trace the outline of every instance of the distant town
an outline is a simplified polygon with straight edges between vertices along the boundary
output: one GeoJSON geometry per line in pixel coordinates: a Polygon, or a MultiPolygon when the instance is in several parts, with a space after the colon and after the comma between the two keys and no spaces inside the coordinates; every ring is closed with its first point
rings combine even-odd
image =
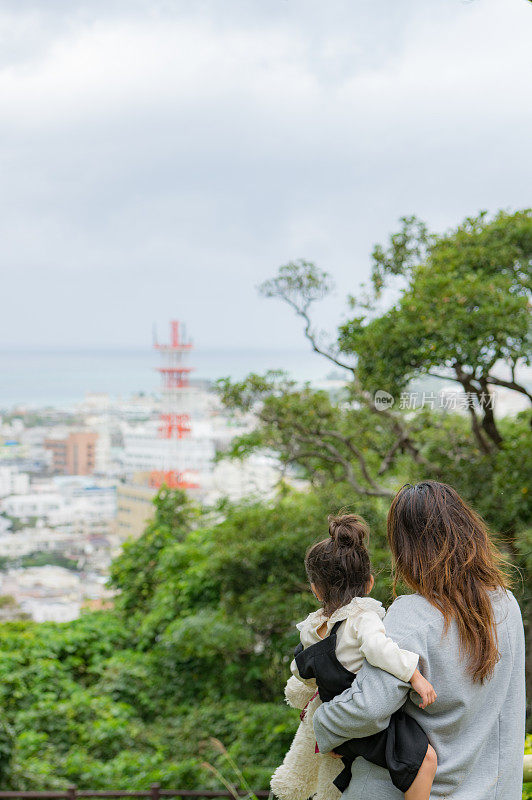
{"type": "Polygon", "coordinates": [[[15,407],[0,415],[0,620],[30,617],[38,621],[66,621],[76,618],[83,608],[99,608],[113,601],[106,584],[110,562],[126,539],[140,537],[154,511],[153,498],[162,485],[185,489],[198,501],[211,505],[224,496],[234,500],[254,494],[264,497],[273,492],[280,475],[275,459],[267,455],[248,458],[245,463],[215,460],[215,455],[226,449],[232,438],[253,428],[253,415],[227,415],[208,381],[193,381],[191,355],[193,349],[178,321],[171,323],[168,343],[154,342],[154,364],[161,376],[161,392],[157,396],[140,394],[122,400],[98,393],[88,394],[70,413],[49,407],[40,409],[15,407]]]}
{"type": "MultiPolygon", "coordinates": [[[[273,495],[282,473],[274,454],[253,455],[242,461],[217,459],[235,436],[252,431],[256,422],[253,414],[229,414],[221,403],[211,381],[193,379],[193,348],[182,325],[173,320],[167,341],[153,343],[153,365],[160,375],[160,393],[152,394],[139,393],[122,400],[104,393],[90,393],[69,411],[51,406],[40,408],[18,406],[0,411],[0,619],[32,618],[37,621],[68,621],[77,617],[85,607],[95,609],[112,604],[112,591],[106,586],[111,561],[127,539],[140,537],[154,512],[153,499],[161,486],[184,489],[197,501],[211,506],[223,497],[235,501],[248,496],[267,497],[273,495]]],[[[396,399],[399,407],[407,410],[430,403],[430,407],[467,412],[467,397],[457,394],[455,384],[424,384],[396,399]]],[[[520,407],[510,392],[497,394],[497,412],[514,414],[520,407]]],[[[346,380],[334,374],[314,386],[335,394],[342,391],[346,380]]],[[[388,402],[394,399],[385,393],[388,402]]]]}

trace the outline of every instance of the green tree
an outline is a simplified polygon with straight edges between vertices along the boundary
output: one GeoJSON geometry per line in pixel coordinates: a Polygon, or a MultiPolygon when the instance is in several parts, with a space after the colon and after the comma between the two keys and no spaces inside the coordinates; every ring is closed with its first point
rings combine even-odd
{"type": "Polygon", "coordinates": [[[138,541],[130,540],[124,543],[121,554],[115,559],[111,567],[109,584],[118,590],[117,605],[123,612],[133,616],[135,623],[142,619],[148,608],[153,594],[161,579],[157,571],[158,556],[167,545],[184,539],[191,527],[197,511],[188,500],[185,492],[167,489],[163,487],[154,499],[155,511],[154,518],[148,524],[143,536],[138,541]]]}
{"type": "Polygon", "coordinates": [[[455,229],[442,235],[428,234],[426,227],[414,218],[404,218],[401,232],[391,237],[388,248],[376,247],[373,253],[373,284],[377,298],[391,276],[401,276],[406,281],[399,301],[386,313],[372,317],[356,316],[340,327],[339,344],[341,352],[356,356],[358,378],[370,392],[380,388],[396,394],[413,379],[425,374],[457,381],[473,401],[469,407],[473,432],[480,449],[487,453],[501,445],[502,437],[493,412],[492,387],[504,387],[532,399],[530,392],[516,378],[517,368],[530,363],[530,303],[532,248],[532,210],[509,213],[501,212],[491,219],[484,213],[466,220],[455,229]],[[510,378],[499,377],[496,368],[503,361],[509,369],[510,378]]]}
{"type": "Polygon", "coordinates": [[[265,296],[280,299],[288,304],[304,322],[304,333],[314,351],[345,371],[348,382],[340,400],[334,403],[326,393],[313,390],[310,386],[299,387],[284,374],[271,372],[264,376],[251,375],[241,383],[222,378],[218,384],[221,398],[227,408],[237,412],[255,410],[260,424],[252,434],[235,440],[228,454],[232,457],[242,457],[254,449],[269,448],[278,453],[283,463],[295,465],[314,483],[342,480],[359,495],[389,497],[394,496],[394,478],[392,471],[399,457],[405,455],[422,469],[435,475],[438,466],[429,462],[420,447],[404,414],[389,408],[376,408],[373,396],[360,381],[356,366],[342,359],[337,347],[323,345],[319,334],[312,326],[310,312],[312,304],[326,296],[333,289],[330,277],[311,263],[301,260],[282,266],[276,277],[265,282],[259,289],[265,296]]]}

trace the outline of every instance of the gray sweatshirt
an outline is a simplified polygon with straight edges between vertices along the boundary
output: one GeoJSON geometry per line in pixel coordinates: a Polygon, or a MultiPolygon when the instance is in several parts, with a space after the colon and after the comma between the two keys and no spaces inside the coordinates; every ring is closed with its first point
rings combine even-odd
{"type": "MultiPolygon", "coordinates": [[[[423,711],[418,706],[419,698],[408,684],[377,668],[364,664],[349,690],[319,707],[314,716],[314,728],[320,752],[325,753],[348,739],[371,735],[386,727],[391,714],[407,702],[406,709],[424,728],[437,754],[438,768],[430,798],[452,800],[521,800],[525,719],[524,634],[519,606],[511,593],[494,592],[492,598],[496,616],[500,658],[492,678],[482,684],[472,682],[466,671],[467,662],[460,651],[457,629],[453,622],[445,635],[442,614],[419,595],[401,596],[393,603],[385,618],[386,631],[399,645],[420,655],[419,670],[434,686],[438,696],[434,704],[423,711]]],[[[351,782],[342,800],[401,800],[404,796],[391,782],[387,771],[358,758],[353,765],[351,782]]]]}

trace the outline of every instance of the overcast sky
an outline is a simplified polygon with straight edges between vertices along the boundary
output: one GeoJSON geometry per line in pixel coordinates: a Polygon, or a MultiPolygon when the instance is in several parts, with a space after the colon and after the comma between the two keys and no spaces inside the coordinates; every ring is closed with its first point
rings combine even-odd
{"type": "Polygon", "coordinates": [[[279,303],[257,297],[256,286],[287,260],[302,257],[313,260],[333,274],[338,291],[321,316],[333,329],[345,310],[344,298],[368,277],[371,247],[395,229],[399,215],[415,213],[439,231],[480,210],[531,206],[532,166],[532,4],[524,0],[139,0],[0,0],[0,145],[2,202],[0,218],[1,287],[0,345],[105,347],[149,344],[153,321],[163,330],[171,317],[184,319],[198,347],[295,347],[301,346],[300,326],[279,303]]]}

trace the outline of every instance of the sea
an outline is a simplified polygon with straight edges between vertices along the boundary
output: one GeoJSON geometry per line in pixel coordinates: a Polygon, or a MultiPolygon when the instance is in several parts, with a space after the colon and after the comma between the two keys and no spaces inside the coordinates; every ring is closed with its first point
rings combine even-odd
{"type": "MultiPolygon", "coordinates": [[[[19,407],[32,409],[48,407],[71,410],[89,394],[104,393],[115,399],[125,399],[138,394],[158,394],[160,390],[160,376],[156,369],[160,362],[157,352],[150,348],[76,349],[57,348],[0,349],[0,412],[19,407]]],[[[281,370],[297,381],[318,384],[327,379],[345,379],[347,373],[310,349],[197,349],[190,353],[191,379],[212,382],[224,377],[239,381],[252,372],[262,374],[268,370],[281,370]]],[[[497,389],[496,394],[496,410],[499,414],[514,413],[527,407],[526,397],[503,389],[497,389]]],[[[440,391],[446,382],[425,377],[414,382],[411,388],[419,393],[423,390],[440,391]]],[[[530,391],[532,387],[532,367],[522,367],[518,378],[530,391]]],[[[447,387],[456,392],[460,387],[448,382],[447,387]]],[[[508,377],[503,369],[500,377],[508,377]]]]}
{"type": "MultiPolygon", "coordinates": [[[[116,348],[112,349],[71,349],[61,348],[21,349],[0,349],[0,409],[6,410],[18,406],[33,408],[51,407],[66,408],[82,401],[88,393],[106,393],[115,398],[126,398],[139,393],[149,394],[159,392],[160,378],[156,368],[159,363],[158,354],[151,349],[116,348]]],[[[198,349],[190,354],[190,365],[195,369],[190,376],[194,379],[212,381],[225,376],[239,381],[252,372],[261,374],[268,370],[284,370],[297,381],[319,382],[329,377],[338,377],[342,373],[325,359],[309,349],[262,350],[258,349],[198,349]]]]}

